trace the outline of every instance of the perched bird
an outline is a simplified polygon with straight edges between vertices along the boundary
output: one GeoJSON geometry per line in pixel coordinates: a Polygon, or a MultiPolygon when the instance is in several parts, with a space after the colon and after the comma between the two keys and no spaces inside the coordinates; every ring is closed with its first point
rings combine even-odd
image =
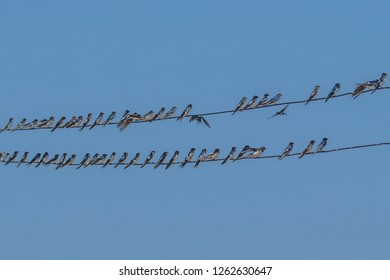
{"type": "Polygon", "coordinates": [[[122,131],[129,125],[134,121],[137,121],[142,120],[142,116],[136,113],[132,114],[128,114],[125,119],[124,119],[119,127],[119,130],[122,131]]]}
{"type": "Polygon", "coordinates": [[[252,152],[252,153],[247,155],[246,157],[249,158],[257,158],[261,156],[262,154],[266,149],[265,147],[262,147],[258,148],[251,148],[252,152]]]}
{"type": "Polygon", "coordinates": [[[62,167],[62,166],[64,163],[67,156],[67,153],[63,153],[63,154],[60,159],[58,163],[57,164],[56,168],[55,169],[57,170],[62,167]]]}
{"type": "Polygon", "coordinates": [[[197,160],[194,166],[192,167],[197,168],[200,163],[200,162],[204,161],[206,156],[207,151],[204,147],[199,155],[197,160]]]}
{"type": "Polygon", "coordinates": [[[6,162],[8,157],[9,157],[10,154],[8,153],[0,152],[0,162],[6,162]]]}
{"type": "Polygon", "coordinates": [[[248,151],[249,153],[251,149],[249,145],[244,146],[243,148],[237,157],[238,158],[236,158],[232,161],[234,162],[243,158],[247,155],[248,151]]]}
{"type": "Polygon", "coordinates": [[[301,153],[299,157],[299,159],[303,157],[305,154],[309,153],[313,146],[314,146],[315,142],[314,140],[311,140],[307,146],[301,153]]]}
{"type": "Polygon", "coordinates": [[[154,114],[154,113],[151,109],[149,112],[145,114],[142,118],[144,121],[149,121],[153,118],[154,114]]]}
{"type": "Polygon", "coordinates": [[[154,169],[157,169],[163,162],[166,158],[168,154],[169,153],[165,151],[160,157],[158,161],[156,163],[154,167],[154,169]]]}
{"type": "Polygon", "coordinates": [[[110,164],[114,161],[116,156],[116,152],[114,152],[110,155],[109,160],[108,158],[102,167],[103,168],[110,164]]]}
{"type": "Polygon", "coordinates": [[[72,154],[70,158],[68,158],[66,162],[62,164],[61,168],[62,167],[63,167],[73,164],[74,161],[76,157],[76,154],[72,154]]]}
{"type": "Polygon", "coordinates": [[[64,121],[65,121],[66,117],[64,116],[60,118],[60,119],[56,124],[51,131],[52,132],[53,132],[58,128],[59,128],[64,121]]]}
{"type": "Polygon", "coordinates": [[[33,164],[38,163],[39,160],[41,156],[41,153],[37,153],[31,160],[31,161],[26,164],[29,165],[33,164]]]}
{"type": "Polygon", "coordinates": [[[192,117],[191,115],[189,122],[195,121],[199,124],[203,124],[202,123],[206,125],[207,127],[211,128],[211,127],[208,121],[202,116],[197,115],[193,115],[192,117]]]}
{"type": "Polygon", "coordinates": [[[320,87],[321,86],[317,85],[315,87],[306,101],[305,104],[306,105],[316,97],[320,89],[320,87]]]}
{"type": "Polygon", "coordinates": [[[368,90],[372,89],[373,91],[372,93],[376,91],[380,86],[384,84],[385,79],[387,75],[386,73],[382,73],[381,77],[379,80],[377,79],[363,83],[357,84],[357,85],[353,93],[352,92],[352,96],[354,99],[356,98],[362,93],[366,90],[368,90]]]}
{"type": "Polygon", "coordinates": [[[13,118],[9,118],[9,120],[5,126],[0,132],[0,133],[6,131],[12,126],[13,122],[13,118]]]}
{"type": "Polygon", "coordinates": [[[114,111],[112,111],[112,112],[103,124],[104,127],[112,122],[112,121],[115,117],[116,116],[116,112],[114,111]]]}
{"type": "Polygon", "coordinates": [[[92,119],[92,113],[89,113],[83,124],[79,130],[81,131],[89,124],[92,119]]]}
{"type": "Polygon", "coordinates": [[[50,153],[46,152],[42,155],[41,159],[40,159],[35,167],[37,168],[38,167],[42,164],[45,164],[48,160],[49,154],[50,153]]]}
{"type": "Polygon", "coordinates": [[[22,156],[17,166],[18,167],[26,161],[29,154],[29,153],[27,150],[22,156]]]}
{"type": "Polygon", "coordinates": [[[16,130],[22,129],[24,126],[27,120],[25,119],[27,118],[23,118],[15,127],[12,131],[12,132],[16,130]]]}
{"type": "Polygon", "coordinates": [[[83,116],[80,115],[74,122],[75,123],[72,123],[69,127],[69,128],[73,128],[81,126],[83,122],[83,116]]]}
{"type": "Polygon", "coordinates": [[[179,155],[180,152],[177,149],[174,153],[174,154],[170,160],[169,161],[165,168],[166,170],[178,159],[179,155]]]}
{"type": "Polygon", "coordinates": [[[7,165],[12,162],[17,158],[19,152],[17,151],[15,151],[8,159],[5,163],[5,165],[7,165]]]}
{"type": "Polygon", "coordinates": [[[70,120],[63,125],[62,128],[70,128],[75,122],[76,124],[77,119],[76,115],[75,117],[74,115],[70,120]]]}
{"type": "Polygon", "coordinates": [[[46,128],[51,127],[54,122],[54,117],[52,116],[47,120],[41,120],[37,125],[37,127],[44,128],[46,128]]]}
{"type": "Polygon", "coordinates": [[[38,124],[39,120],[37,119],[35,119],[29,123],[27,123],[24,127],[25,129],[29,129],[36,128],[34,127],[38,124]]]}
{"type": "Polygon", "coordinates": [[[339,90],[341,86],[341,84],[340,83],[336,83],[333,88],[332,88],[330,92],[325,100],[325,102],[326,102],[336,94],[339,90]]]}
{"type": "Polygon", "coordinates": [[[280,94],[279,92],[278,94],[269,100],[265,105],[267,105],[267,106],[275,104],[280,101],[280,100],[282,96],[281,92],[280,94]]]}
{"type": "Polygon", "coordinates": [[[107,155],[108,154],[103,153],[105,154],[103,154],[96,160],[91,164],[95,165],[99,165],[103,163],[104,162],[105,162],[107,155]]]}
{"type": "Polygon", "coordinates": [[[90,154],[88,153],[86,153],[84,157],[79,164],[76,169],[78,169],[82,167],[83,166],[87,166],[89,164],[90,160],[90,154]]]}
{"type": "Polygon", "coordinates": [[[84,167],[88,167],[87,166],[95,164],[95,163],[99,158],[99,153],[95,153],[93,157],[90,159],[89,163],[85,164],[84,163],[84,167]]]}
{"type": "Polygon", "coordinates": [[[179,167],[182,168],[189,162],[191,161],[194,155],[195,148],[191,148],[189,152],[182,163],[181,163],[179,167]]]}
{"type": "Polygon", "coordinates": [[[125,110],[122,116],[117,125],[117,127],[119,127],[123,121],[127,116],[130,112],[129,110],[125,110]]]}
{"type": "Polygon", "coordinates": [[[130,166],[136,164],[137,164],[137,163],[139,160],[141,153],[136,153],[136,154],[132,160],[130,160],[130,162],[123,168],[126,169],[130,166]]]}
{"type": "Polygon", "coordinates": [[[218,149],[217,147],[214,151],[206,156],[205,155],[205,160],[211,161],[215,160],[219,157],[220,151],[219,147],[218,149]]]}
{"type": "Polygon", "coordinates": [[[182,113],[177,119],[177,121],[180,121],[187,116],[192,108],[192,104],[191,104],[187,105],[187,106],[182,113]]]}
{"type": "Polygon", "coordinates": [[[178,107],[174,106],[162,117],[161,118],[161,119],[165,119],[171,117],[177,110],[177,108],[178,107]]]}
{"type": "Polygon", "coordinates": [[[238,104],[237,105],[232,114],[233,115],[238,111],[242,111],[244,108],[247,101],[247,97],[242,97],[242,98],[238,104]]]}
{"type": "Polygon", "coordinates": [[[48,161],[45,161],[47,162],[43,165],[47,166],[52,164],[56,164],[57,161],[59,157],[58,153],[57,155],[56,153],[53,158],[48,161]]]}
{"type": "Polygon", "coordinates": [[[267,118],[268,119],[270,119],[277,116],[287,115],[285,112],[289,105],[286,105],[286,106],[279,111],[278,111],[273,115],[272,116],[267,118]]]}
{"type": "Polygon", "coordinates": [[[244,108],[244,110],[246,110],[252,108],[256,101],[257,101],[258,97],[257,95],[254,95],[252,98],[247,104],[244,108]]]}
{"type": "Polygon", "coordinates": [[[114,167],[114,168],[118,168],[117,167],[125,162],[128,156],[128,153],[126,152],[124,152],[120,159],[119,159],[117,163],[114,167]]]}
{"type": "Polygon", "coordinates": [[[283,152],[278,158],[278,160],[282,160],[285,157],[289,155],[293,148],[294,144],[293,142],[290,142],[283,152]]]}
{"type": "Polygon", "coordinates": [[[94,123],[89,129],[90,130],[92,130],[95,126],[100,124],[102,122],[104,115],[103,111],[102,113],[101,111],[99,115],[97,118],[94,123]]]}
{"type": "Polygon", "coordinates": [[[374,87],[372,92],[370,93],[372,94],[379,88],[383,86],[385,82],[387,75],[386,73],[382,73],[380,78],[376,83],[374,87]]]}
{"type": "Polygon", "coordinates": [[[323,150],[323,149],[327,144],[328,138],[324,137],[313,154],[317,153],[323,150]]]}
{"type": "Polygon", "coordinates": [[[236,155],[237,148],[233,146],[231,149],[231,150],[224,160],[223,160],[221,164],[223,165],[224,164],[229,160],[233,160],[236,155]]]}
{"type": "Polygon", "coordinates": [[[150,153],[144,162],[141,166],[142,169],[146,164],[150,163],[153,158],[153,157],[155,153],[154,149],[153,151],[150,152],[150,153]]]}
{"type": "Polygon", "coordinates": [[[162,107],[158,113],[156,114],[149,120],[150,122],[160,118],[163,116],[166,109],[165,107],[162,107]]]}
{"type": "Polygon", "coordinates": [[[264,94],[263,98],[260,100],[256,106],[256,107],[260,107],[266,105],[268,101],[269,95],[267,92],[266,94],[264,94]]]}

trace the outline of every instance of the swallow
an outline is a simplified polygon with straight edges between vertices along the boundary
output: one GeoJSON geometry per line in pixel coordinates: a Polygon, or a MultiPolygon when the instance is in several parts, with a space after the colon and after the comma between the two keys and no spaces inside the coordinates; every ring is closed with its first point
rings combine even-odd
{"type": "Polygon", "coordinates": [[[237,105],[232,114],[233,115],[238,111],[242,111],[244,108],[247,101],[247,97],[243,97],[237,105]]]}
{"type": "Polygon", "coordinates": [[[387,75],[386,73],[382,73],[380,78],[376,84],[375,85],[372,92],[370,93],[372,94],[379,88],[383,86],[385,82],[387,75]]]}
{"type": "Polygon", "coordinates": [[[153,158],[153,157],[155,153],[154,149],[153,151],[150,152],[150,153],[144,162],[141,166],[142,169],[146,164],[150,163],[153,158]]]}
{"type": "Polygon", "coordinates": [[[39,160],[41,156],[41,153],[37,153],[32,159],[31,161],[26,164],[29,165],[33,164],[38,163],[39,160]]]}
{"type": "Polygon", "coordinates": [[[277,116],[287,115],[285,112],[289,105],[286,105],[286,106],[279,111],[278,111],[273,115],[272,116],[267,118],[268,119],[270,119],[277,116]]]}
{"type": "Polygon", "coordinates": [[[54,122],[54,117],[52,116],[47,120],[41,120],[40,123],[37,124],[37,127],[44,128],[46,128],[51,127],[54,122]]]}
{"type": "Polygon", "coordinates": [[[293,148],[294,144],[293,142],[290,142],[283,152],[278,158],[278,160],[282,160],[285,157],[289,155],[293,148]]]}
{"type": "Polygon", "coordinates": [[[89,124],[92,119],[92,113],[89,113],[83,124],[79,130],[81,131],[89,124]]]}
{"type": "Polygon", "coordinates": [[[41,159],[40,159],[35,167],[37,168],[38,167],[42,164],[45,164],[47,162],[49,154],[47,153],[49,152],[45,152],[42,156],[41,159]]]}
{"type": "Polygon", "coordinates": [[[66,167],[64,166],[72,165],[76,157],[76,154],[72,154],[70,158],[68,158],[66,162],[62,164],[61,168],[62,167],[66,167]]]}
{"type": "Polygon", "coordinates": [[[305,154],[306,156],[307,152],[308,154],[314,145],[315,143],[315,141],[314,140],[311,140],[307,146],[301,153],[299,157],[300,160],[305,154]]]}
{"type": "Polygon", "coordinates": [[[153,118],[154,114],[153,110],[151,110],[145,114],[142,118],[143,121],[149,121],[153,118]]]}
{"type": "Polygon", "coordinates": [[[7,157],[8,158],[10,154],[8,153],[0,152],[0,161],[4,162],[7,161],[7,157]]]}
{"type": "Polygon", "coordinates": [[[214,151],[206,156],[205,155],[205,160],[210,161],[216,160],[219,157],[220,151],[219,147],[218,149],[217,147],[214,151]]]}
{"type": "Polygon", "coordinates": [[[156,163],[154,167],[154,169],[157,169],[163,162],[166,158],[168,154],[168,152],[163,152],[163,153],[160,157],[158,161],[156,163]]]}
{"type": "Polygon", "coordinates": [[[256,95],[255,94],[252,98],[244,108],[243,110],[246,110],[252,108],[255,103],[259,97],[256,95]]]}
{"type": "Polygon", "coordinates": [[[17,151],[15,151],[8,159],[5,163],[5,165],[7,165],[13,161],[17,158],[19,152],[17,151]]]}
{"type": "Polygon", "coordinates": [[[81,161],[76,169],[78,169],[82,167],[83,166],[87,166],[89,164],[90,160],[90,154],[88,153],[86,153],[84,157],[81,161]]]}
{"type": "Polygon", "coordinates": [[[320,87],[321,86],[317,85],[315,87],[306,101],[305,104],[306,105],[316,97],[320,89],[320,87]]]}
{"type": "Polygon", "coordinates": [[[277,95],[272,98],[267,102],[266,102],[265,106],[266,104],[267,106],[275,104],[280,101],[280,100],[282,96],[282,95],[283,94],[279,93],[277,95]]]}
{"type": "Polygon", "coordinates": [[[162,107],[158,113],[156,114],[149,120],[150,122],[160,118],[163,116],[166,109],[165,107],[162,107]]]}
{"type": "Polygon", "coordinates": [[[102,167],[103,168],[110,164],[114,161],[116,156],[116,152],[114,152],[110,155],[109,160],[108,158],[102,167]]]}
{"type": "MultiPolygon", "coordinates": [[[[368,81],[364,83],[357,84],[357,85],[353,93],[352,92],[352,96],[355,100],[362,92],[363,94],[363,91],[371,89],[375,89],[376,85],[378,85],[379,81],[377,78],[376,80],[368,81]]],[[[382,79],[383,74],[385,74],[387,73],[383,73],[381,77],[382,79]]]]}
{"type": "Polygon", "coordinates": [[[252,153],[247,155],[246,157],[249,158],[257,158],[261,156],[266,149],[265,147],[261,147],[259,148],[251,148],[252,152],[252,153]]]}
{"type": "Polygon", "coordinates": [[[341,86],[341,84],[340,83],[336,83],[333,88],[332,88],[330,92],[325,100],[326,103],[330,98],[331,98],[335,96],[335,95],[339,90],[341,86]]]}
{"type": "Polygon", "coordinates": [[[313,154],[317,153],[323,150],[323,149],[327,144],[328,138],[324,137],[313,154]]]}
{"type": "Polygon", "coordinates": [[[124,152],[120,159],[119,159],[117,163],[114,167],[114,168],[118,168],[117,167],[125,162],[128,156],[128,153],[126,152],[124,152]]]}
{"type": "Polygon", "coordinates": [[[90,130],[92,130],[95,126],[100,124],[102,122],[104,115],[104,114],[102,111],[97,118],[94,123],[89,129],[90,130]]]}
{"type": "Polygon", "coordinates": [[[53,132],[58,128],[59,128],[64,121],[65,121],[66,117],[64,116],[62,117],[61,118],[56,124],[51,131],[52,132],[53,132]]]}
{"type": "Polygon", "coordinates": [[[195,148],[191,148],[189,152],[182,163],[181,163],[179,167],[182,168],[189,162],[191,161],[194,155],[195,148]]]}
{"type": "Polygon", "coordinates": [[[130,112],[129,110],[125,110],[122,116],[117,125],[117,127],[119,127],[125,119],[130,112]]]}
{"type": "Polygon", "coordinates": [[[67,153],[63,153],[63,154],[60,159],[58,163],[57,164],[56,168],[55,169],[57,170],[62,167],[62,166],[64,163],[67,156],[67,153]]]}
{"type": "Polygon", "coordinates": [[[166,116],[161,117],[161,119],[165,119],[169,118],[176,112],[177,108],[178,107],[173,106],[165,115],[166,116]]]}
{"type": "Polygon", "coordinates": [[[202,116],[197,115],[193,115],[192,117],[191,115],[189,122],[195,121],[199,124],[204,124],[208,127],[211,128],[211,127],[208,121],[202,116]]]}
{"type": "Polygon", "coordinates": [[[139,160],[141,153],[136,153],[136,154],[132,160],[123,168],[126,169],[130,166],[136,164],[137,164],[137,163],[139,160]]]}
{"type": "Polygon", "coordinates": [[[99,153],[96,153],[90,160],[88,163],[84,164],[84,167],[86,167],[90,165],[92,165],[97,161],[99,157],[99,153]]]}
{"type": "Polygon", "coordinates": [[[29,154],[29,153],[27,150],[22,156],[17,166],[18,167],[25,162],[29,154]]]}
{"type": "Polygon", "coordinates": [[[76,124],[77,119],[76,115],[75,117],[74,115],[70,120],[63,125],[62,128],[70,128],[75,122],[76,124]]]}
{"type": "Polygon", "coordinates": [[[115,117],[116,116],[116,112],[114,111],[112,111],[112,112],[103,124],[104,127],[112,122],[112,121],[115,117]]]}
{"type": "Polygon", "coordinates": [[[129,125],[134,121],[138,121],[142,120],[142,116],[136,113],[132,114],[128,114],[125,119],[125,121],[124,119],[119,127],[119,130],[122,131],[129,125]]]}
{"type": "Polygon", "coordinates": [[[69,128],[71,128],[80,127],[83,123],[83,116],[80,115],[75,121],[72,125],[69,126],[69,128]]]}
{"type": "Polygon", "coordinates": [[[179,156],[179,153],[181,153],[177,150],[176,150],[166,166],[165,169],[166,170],[175,162],[176,162],[179,156]]]}
{"type": "Polygon", "coordinates": [[[260,100],[256,106],[256,107],[260,107],[266,105],[267,101],[268,103],[269,94],[267,93],[265,94],[264,94],[263,98],[260,100]]]}
{"type": "Polygon", "coordinates": [[[206,155],[207,151],[206,149],[202,149],[201,153],[200,153],[196,162],[194,166],[192,167],[197,168],[200,163],[201,162],[205,160],[206,155]]]}
{"type": "Polygon", "coordinates": [[[187,105],[187,106],[182,113],[177,119],[177,121],[180,121],[187,116],[192,108],[192,104],[191,104],[187,105]]]}
{"type": "Polygon", "coordinates": [[[96,160],[94,160],[96,161],[91,164],[95,165],[99,165],[103,163],[104,162],[105,162],[107,155],[108,154],[103,153],[105,154],[103,154],[96,160]]]}
{"type": "Polygon", "coordinates": [[[36,128],[34,127],[38,124],[39,120],[37,119],[35,119],[29,123],[27,123],[24,127],[25,129],[29,129],[36,128]]]}
{"type": "Polygon", "coordinates": [[[45,161],[47,162],[43,165],[47,166],[53,164],[55,164],[57,161],[59,157],[58,153],[57,155],[56,153],[53,158],[48,161],[45,161]]]}
{"type": "Polygon", "coordinates": [[[243,158],[244,158],[251,149],[249,145],[244,146],[243,148],[237,157],[238,158],[236,158],[232,161],[234,162],[243,158]]]}
{"type": "Polygon", "coordinates": [[[228,160],[230,160],[234,159],[234,158],[236,155],[237,148],[233,146],[231,149],[231,151],[229,153],[222,162],[221,165],[225,164],[228,160]]]}
{"type": "Polygon", "coordinates": [[[27,120],[25,119],[27,118],[23,118],[16,126],[12,131],[12,132],[16,130],[22,129],[24,126],[27,120]]]}
{"type": "Polygon", "coordinates": [[[7,123],[4,128],[0,131],[0,133],[6,131],[12,126],[13,122],[13,118],[9,118],[8,122],[7,123]]]}

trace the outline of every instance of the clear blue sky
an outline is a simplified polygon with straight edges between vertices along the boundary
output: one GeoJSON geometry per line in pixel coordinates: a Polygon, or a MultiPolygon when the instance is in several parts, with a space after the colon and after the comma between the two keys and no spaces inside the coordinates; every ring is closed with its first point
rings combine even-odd
{"type": "MultiPolygon", "coordinates": [[[[194,113],[230,109],[244,96],[282,92],[284,100],[305,99],[316,84],[322,85],[320,95],[325,96],[336,81],[342,83],[342,92],[353,90],[355,84],[379,77],[382,72],[390,72],[389,1],[64,1],[4,1],[0,1],[0,89],[2,100],[0,119],[2,125],[11,117],[28,119],[79,115],[128,109],[141,113],[175,105],[181,110],[190,102],[194,113]]],[[[243,161],[221,167],[219,163],[201,164],[198,169],[173,167],[169,170],[146,168],[115,169],[111,168],[64,169],[0,166],[0,259],[390,259],[389,147],[309,156],[301,159],[243,161]]],[[[1,133],[1,150],[60,153],[142,152],[143,157],[153,149],[159,154],[179,150],[184,154],[192,147],[212,149],[219,147],[225,155],[232,146],[267,146],[266,154],[279,154],[291,140],[296,143],[296,150],[302,150],[310,139],[329,138],[329,148],[385,141],[390,141],[388,106],[390,97],[389,91],[379,91],[373,95],[364,95],[355,100],[349,97],[334,100],[290,107],[286,117],[265,119],[275,112],[275,108],[207,118],[213,129],[186,122],[167,121],[132,126],[121,134],[113,127],[80,133],[75,130],[52,133],[46,131],[1,133]]]]}

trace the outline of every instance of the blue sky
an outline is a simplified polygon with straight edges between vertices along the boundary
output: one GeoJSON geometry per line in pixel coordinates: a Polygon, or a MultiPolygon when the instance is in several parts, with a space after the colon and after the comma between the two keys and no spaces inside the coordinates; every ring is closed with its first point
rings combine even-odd
{"type": "MultiPolygon", "coordinates": [[[[9,117],[28,119],[93,114],[129,109],[140,113],[176,105],[181,110],[191,102],[195,113],[232,109],[242,97],[282,92],[284,101],[305,99],[316,84],[321,85],[320,96],[325,96],[336,81],[342,84],[341,93],[353,90],[356,83],[378,78],[382,72],[389,72],[390,41],[388,35],[390,2],[384,1],[241,1],[4,1],[0,1],[0,90],[2,98],[0,121],[5,124],[9,117]]],[[[175,166],[168,170],[147,168],[112,169],[88,168],[82,170],[64,169],[0,166],[2,181],[0,188],[0,259],[389,259],[390,245],[388,147],[309,156],[299,159],[241,161],[221,167],[219,163],[201,164],[197,170],[190,166],[181,170],[175,166]]],[[[279,154],[291,140],[296,143],[296,150],[302,150],[310,139],[329,138],[328,148],[389,141],[388,107],[390,96],[385,90],[353,100],[349,97],[290,107],[287,116],[266,120],[276,108],[209,117],[212,129],[186,122],[166,121],[132,126],[121,133],[113,127],[80,133],[74,130],[1,133],[1,150],[59,153],[141,153],[144,157],[153,149],[160,155],[164,150],[172,154],[178,148],[184,155],[191,147],[212,149],[219,147],[224,155],[234,146],[267,146],[266,155],[279,154]]]]}

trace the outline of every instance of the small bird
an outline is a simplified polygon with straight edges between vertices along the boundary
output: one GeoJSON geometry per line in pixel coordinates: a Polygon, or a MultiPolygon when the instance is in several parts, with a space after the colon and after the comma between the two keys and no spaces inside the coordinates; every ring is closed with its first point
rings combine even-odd
{"type": "Polygon", "coordinates": [[[17,166],[18,167],[25,162],[29,154],[29,153],[27,150],[22,156],[17,166]]]}
{"type": "Polygon", "coordinates": [[[277,116],[287,115],[285,112],[289,105],[286,105],[286,106],[279,111],[278,111],[273,115],[272,116],[267,118],[268,119],[270,119],[277,116]]]}
{"type": "Polygon", "coordinates": [[[280,94],[279,92],[278,94],[269,100],[265,105],[267,105],[267,106],[275,104],[280,101],[280,100],[282,96],[281,92],[280,94]]]}
{"type": "MultiPolygon", "coordinates": [[[[357,84],[357,85],[353,93],[352,92],[352,97],[355,99],[366,90],[368,90],[373,89],[375,92],[375,87],[378,85],[379,81],[378,79],[374,79],[376,80],[368,81],[364,83],[357,84]]],[[[384,74],[385,74],[384,78],[386,78],[386,73],[383,73],[381,77],[382,79],[383,75],[384,74]]],[[[382,85],[384,83],[384,79],[383,81],[382,85]]]]}
{"type": "Polygon", "coordinates": [[[43,128],[47,128],[51,127],[54,122],[54,120],[55,120],[53,116],[52,116],[47,120],[41,120],[37,125],[37,127],[43,128]]]}
{"type": "Polygon", "coordinates": [[[325,102],[326,102],[336,94],[339,90],[341,86],[341,84],[340,83],[336,83],[333,88],[332,88],[330,92],[325,100],[325,102]]]}
{"type": "Polygon", "coordinates": [[[174,154],[170,160],[169,161],[165,168],[166,170],[178,159],[179,155],[180,152],[177,149],[174,153],[174,154]]]}
{"type": "Polygon", "coordinates": [[[8,122],[7,123],[4,128],[0,131],[0,133],[6,131],[12,126],[13,122],[13,118],[9,118],[8,122]]]}
{"type": "Polygon", "coordinates": [[[103,168],[110,164],[114,161],[116,156],[116,152],[114,152],[110,155],[109,159],[107,159],[105,163],[102,167],[103,168]]]}
{"type": "Polygon", "coordinates": [[[214,151],[206,156],[205,155],[205,160],[210,161],[216,160],[219,157],[220,151],[219,147],[218,149],[217,147],[214,151]]]}
{"type": "Polygon", "coordinates": [[[120,159],[119,159],[117,163],[114,167],[114,168],[118,168],[117,167],[125,162],[128,156],[128,153],[126,152],[124,152],[120,159]]]}
{"type": "Polygon", "coordinates": [[[129,167],[129,166],[137,164],[137,163],[139,160],[141,153],[136,153],[136,154],[132,160],[123,168],[126,169],[129,167]]]}
{"type": "Polygon", "coordinates": [[[47,166],[53,164],[55,164],[57,161],[59,157],[58,153],[57,155],[56,153],[53,158],[48,161],[45,161],[47,162],[43,165],[47,166]]]}
{"type": "Polygon", "coordinates": [[[46,152],[42,155],[41,159],[40,159],[35,167],[37,168],[38,167],[42,164],[45,164],[48,160],[49,154],[50,153],[46,152]]]}
{"type": "Polygon", "coordinates": [[[5,165],[7,165],[12,162],[17,158],[19,152],[17,151],[15,151],[8,159],[5,163],[5,165]]]}
{"type": "Polygon", "coordinates": [[[90,160],[90,154],[88,153],[86,153],[84,157],[77,167],[76,169],[78,169],[82,167],[83,166],[87,166],[89,164],[90,160]]]}
{"type": "Polygon", "coordinates": [[[66,117],[64,116],[62,116],[58,122],[56,124],[51,131],[52,132],[53,132],[58,128],[59,128],[64,121],[65,121],[66,117]]]}
{"type": "Polygon", "coordinates": [[[289,155],[293,148],[294,144],[293,142],[290,142],[283,152],[278,158],[278,160],[282,160],[285,157],[289,155]]]}
{"type": "Polygon", "coordinates": [[[380,78],[375,85],[372,92],[370,93],[372,94],[379,88],[383,86],[385,82],[387,75],[386,73],[382,73],[380,78]]]}
{"type": "Polygon", "coordinates": [[[165,115],[166,116],[161,117],[161,119],[164,119],[169,118],[176,112],[177,108],[178,107],[173,106],[165,115]]]}
{"type": "Polygon", "coordinates": [[[94,160],[96,161],[91,164],[95,165],[99,165],[103,163],[104,162],[105,162],[107,155],[108,154],[103,153],[105,154],[103,154],[96,160],[94,160]]]}
{"type": "Polygon", "coordinates": [[[58,163],[57,164],[56,168],[55,169],[57,170],[62,167],[62,166],[64,163],[67,156],[67,153],[63,153],[63,154],[60,159],[58,163]]]}
{"type": "Polygon", "coordinates": [[[147,121],[149,121],[153,118],[154,114],[154,113],[151,109],[149,112],[145,114],[142,118],[142,120],[147,121]]]}
{"type": "Polygon", "coordinates": [[[122,116],[117,125],[118,129],[120,127],[122,123],[126,118],[127,116],[130,112],[129,110],[125,110],[122,116]]]}
{"type": "Polygon", "coordinates": [[[76,124],[77,119],[76,115],[75,117],[74,115],[70,120],[63,125],[62,128],[70,128],[75,122],[76,124]]]}
{"type": "Polygon", "coordinates": [[[156,114],[149,120],[150,122],[160,118],[163,116],[166,109],[165,107],[162,107],[158,113],[156,114]]]}
{"type": "Polygon", "coordinates": [[[9,157],[10,154],[8,153],[0,152],[0,162],[6,162],[8,157],[9,157]]]}
{"type": "Polygon", "coordinates": [[[155,163],[154,169],[157,169],[163,162],[167,156],[168,154],[169,153],[165,151],[160,157],[156,164],[155,163]]]}
{"type": "Polygon", "coordinates": [[[207,151],[204,147],[199,155],[197,160],[194,166],[192,167],[197,168],[200,163],[200,162],[204,161],[206,156],[207,151]]]}
{"type": "Polygon", "coordinates": [[[266,105],[267,101],[268,103],[269,94],[267,93],[265,94],[264,94],[263,98],[260,100],[256,106],[256,107],[260,107],[266,105]]]}
{"type": "Polygon", "coordinates": [[[150,152],[150,153],[144,162],[141,166],[142,169],[146,164],[150,163],[153,158],[153,157],[155,153],[154,149],[153,151],[150,152]]]}
{"type": "Polygon", "coordinates": [[[73,164],[74,161],[76,157],[76,154],[72,154],[70,158],[68,158],[68,159],[64,164],[63,163],[61,167],[63,167],[73,164]]]}
{"type": "Polygon", "coordinates": [[[313,154],[317,153],[323,150],[323,149],[327,144],[328,138],[324,137],[313,154]]]}
{"type": "Polygon", "coordinates": [[[116,112],[114,111],[112,111],[112,112],[107,119],[103,124],[104,127],[112,122],[112,121],[115,117],[116,116],[116,112]]]}
{"type": "Polygon", "coordinates": [[[79,130],[81,131],[89,124],[92,119],[92,113],[88,113],[87,117],[84,122],[83,124],[79,130]]]}
{"type": "Polygon", "coordinates": [[[202,116],[197,115],[193,115],[192,117],[191,115],[189,122],[195,121],[199,124],[203,124],[202,123],[206,125],[207,127],[211,128],[211,127],[208,121],[202,116]]]}
{"type": "Polygon", "coordinates": [[[73,128],[81,126],[83,122],[83,116],[80,115],[73,123],[73,124],[70,125],[69,128],[73,128]]]}
{"type": "Polygon", "coordinates": [[[16,130],[22,129],[24,126],[27,120],[25,119],[27,118],[23,118],[16,126],[12,131],[12,132],[16,130]]]}
{"type": "Polygon", "coordinates": [[[315,87],[306,101],[305,104],[306,105],[316,97],[320,89],[320,87],[321,86],[317,85],[315,87]]]}
{"type": "Polygon", "coordinates": [[[236,154],[237,148],[233,146],[231,149],[231,150],[224,160],[222,161],[221,165],[225,164],[228,160],[233,160],[235,158],[236,154]]]}
{"type": "Polygon", "coordinates": [[[90,159],[89,163],[85,164],[84,163],[84,167],[88,167],[87,166],[95,164],[95,163],[99,158],[99,153],[95,153],[95,155],[90,159]]]}
{"type": "Polygon", "coordinates": [[[181,163],[179,167],[182,168],[189,162],[191,161],[194,155],[195,148],[191,148],[189,152],[182,163],[181,163]]]}
{"type": "Polygon", "coordinates": [[[252,153],[247,155],[246,157],[249,158],[257,158],[261,156],[266,149],[265,147],[261,147],[259,148],[251,148],[252,152],[252,153]]]}
{"type": "Polygon", "coordinates": [[[100,124],[102,122],[104,115],[103,111],[102,113],[101,111],[99,115],[97,118],[94,123],[89,129],[90,130],[92,130],[95,126],[100,124]]]}
{"type": "Polygon", "coordinates": [[[244,158],[251,149],[249,145],[244,146],[243,148],[237,157],[238,158],[236,158],[232,161],[234,162],[243,158],[244,158]]]}
{"type": "Polygon", "coordinates": [[[252,98],[247,104],[244,108],[244,110],[246,110],[252,108],[256,101],[257,101],[258,97],[257,95],[254,95],[252,98]]]}
{"type": "Polygon", "coordinates": [[[29,123],[28,123],[23,127],[26,129],[30,129],[35,128],[35,127],[39,121],[38,119],[35,119],[29,123]]]}
{"type": "Polygon", "coordinates": [[[247,101],[247,97],[242,97],[242,98],[238,104],[237,105],[232,114],[233,115],[238,111],[242,111],[244,108],[247,101]]]}
{"type": "Polygon", "coordinates": [[[187,105],[187,106],[182,113],[177,119],[177,121],[180,121],[187,116],[192,108],[192,104],[191,104],[187,105]]]}
{"type": "Polygon", "coordinates": [[[41,156],[41,153],[37,153],[32,159],[31,161],[26,164],[29,165],[33,164],[38,163],[39,160],[41,156]]]}
{"type": "Polygon", "coordinates": [[[314,140],[311,140],[307,146],[301,153],[299,157],[300,160],[305,154],[309,153],[313,146],[314,146],[315,142],[314,140]]]}
{"type": "Polygon", "coordinates": [[[129,125],[134,121],[138,121],[142,120],[142,116],[136,113],[132,114],[128,114],[125,119],[124,119],[119,127],[119,130],[122,131],[129,125]]]}

